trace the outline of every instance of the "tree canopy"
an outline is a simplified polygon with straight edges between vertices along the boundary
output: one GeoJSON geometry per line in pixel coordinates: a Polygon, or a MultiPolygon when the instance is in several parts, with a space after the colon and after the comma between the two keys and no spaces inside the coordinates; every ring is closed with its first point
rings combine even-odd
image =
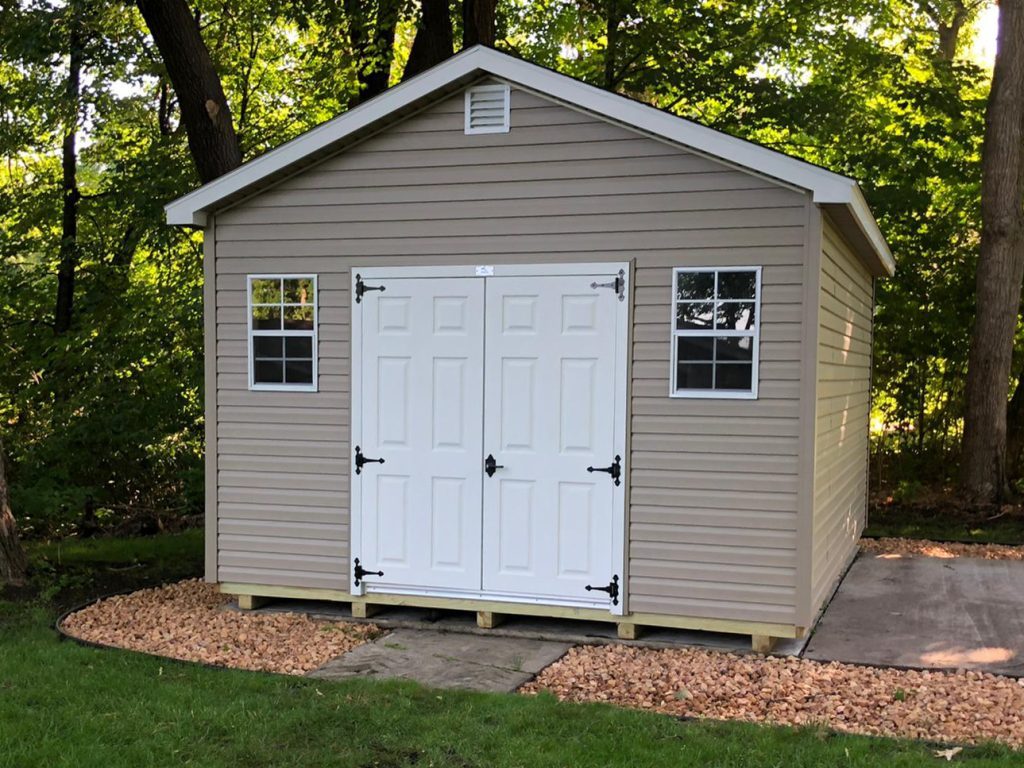
{"type": "Polygon", "coordinates": [[[87,0],[24,0],[0,5],[0,333],[6,365],[0,366],[0,428],[9,457],[11,503],[25,532],[50,536],[119,523],[147,531],[202,512],[202,279],[200,235],[164,226],[161,205],[199,183],[322,122],[471,42],[480,41],[561,72],[858,178],[900,263],[896,278],[878,284],[873,440],[888,482],[911,476],[946,481],[959,447],[980,229],[981,150],[990,72],[965,56],[981,2],[896,0],[682,0],[512,0],[441,3],[184,0],[120,5],[87,0]],[[153,15],[175,5],[189,11],[222,89],[226,109],[182,85],[182,63],[169,59],[153,15]],[[212,119],[217,110],[237,141],[237,156],[197,173],[190,121],[212,119]],[[73,203],[75,231],[67,227],[73,203]]]}

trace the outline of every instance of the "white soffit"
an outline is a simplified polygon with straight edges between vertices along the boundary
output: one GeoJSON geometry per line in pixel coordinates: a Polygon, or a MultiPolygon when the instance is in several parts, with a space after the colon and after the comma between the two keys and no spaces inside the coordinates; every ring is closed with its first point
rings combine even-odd
{"type": "Polygon", "coordinates": [[[650,106],[482,46],[475,46],[284,144],[164,206],[169,225],[204,226],[207,212],[215,210],[220,204],[357,133],[455,83],[488,74],[669,141],[810,192],[815,204],[845,206],[870,245],[881,268],[890,276],[896,270],[893,257],[856,181],[812,164],[667,113],[650,106]]]}

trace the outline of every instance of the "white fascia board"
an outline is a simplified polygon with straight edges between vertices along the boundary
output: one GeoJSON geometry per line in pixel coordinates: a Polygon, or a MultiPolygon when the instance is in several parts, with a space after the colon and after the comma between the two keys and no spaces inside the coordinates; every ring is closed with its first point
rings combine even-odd
{"type": "Polygon", "coordinates": [[[253,160],[165,206],[168,224],[203,226],[206,220],[205,212],[214,208],[219,202],[280,171],[452,83],[479,72],[489,74],[680,145],[810,192],[816,204],[846,204],[890,275],[894,270],[894,260],[859,188],[854,180],[745,140],[715,130],[483,46],[477,46],[464,51],[438,65],[253,160]]]}

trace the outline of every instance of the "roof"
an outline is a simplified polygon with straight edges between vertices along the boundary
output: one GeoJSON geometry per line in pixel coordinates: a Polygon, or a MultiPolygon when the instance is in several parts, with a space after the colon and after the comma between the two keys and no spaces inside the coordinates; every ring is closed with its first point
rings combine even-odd
{"type": "Polygon", "coordinates": [[[390,121],[415,111],[426,102],[455,91],[484,76],[492,76],[655,137],[669,141],[737,167],[765,176],[811,193],[813,201],[828,211],[874,274],[894,274],[895,260],[855,180],[746,140],[741,139],[483,46],[475,46],[396,86],[164,206],[169,225],[204,226],[207,215],[341,149],[390,121]]]}

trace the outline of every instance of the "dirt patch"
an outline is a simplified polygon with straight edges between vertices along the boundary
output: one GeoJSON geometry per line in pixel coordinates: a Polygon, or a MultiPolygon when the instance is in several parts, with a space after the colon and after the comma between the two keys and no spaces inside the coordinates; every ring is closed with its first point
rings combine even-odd
{"type": "Polygon", "coordinates": [[[195,579],[105,599],[67,617],[62,626],[68,634],[86,641],[183,660],[242,669],[301,675],[381,635],[382,630],[375,625],[316,620],[296,613],[250,614],[225,609],[231,598],[218,592],[214,586],[195,579]]]}
{"type": "Polygon", "coordinates": [[[888,538],[862,539],[859,547],[864,552],[879,556],[923,556],[941,558],[954,558],[963,557],[996,560],[1024,560],[1024,546],[1013,546],[997,544],[963,543],[947,543],[918,539],[888,538]]]}
{"type": "Polygon", "coordinates": [[[1017,747],[1024,746],[1024,681],[977,672],[945,672],[911,671],[733,654],[697,649],[654,650],[615,645],[576,647],[520,690],[530,695],[547,689],[563,700],[607,702],[622,706],[656,711],[672,715],[773,723],[785,725],[824,725],[843,732],[948,742],[974,743],[995,740],[1017,747]]]}

